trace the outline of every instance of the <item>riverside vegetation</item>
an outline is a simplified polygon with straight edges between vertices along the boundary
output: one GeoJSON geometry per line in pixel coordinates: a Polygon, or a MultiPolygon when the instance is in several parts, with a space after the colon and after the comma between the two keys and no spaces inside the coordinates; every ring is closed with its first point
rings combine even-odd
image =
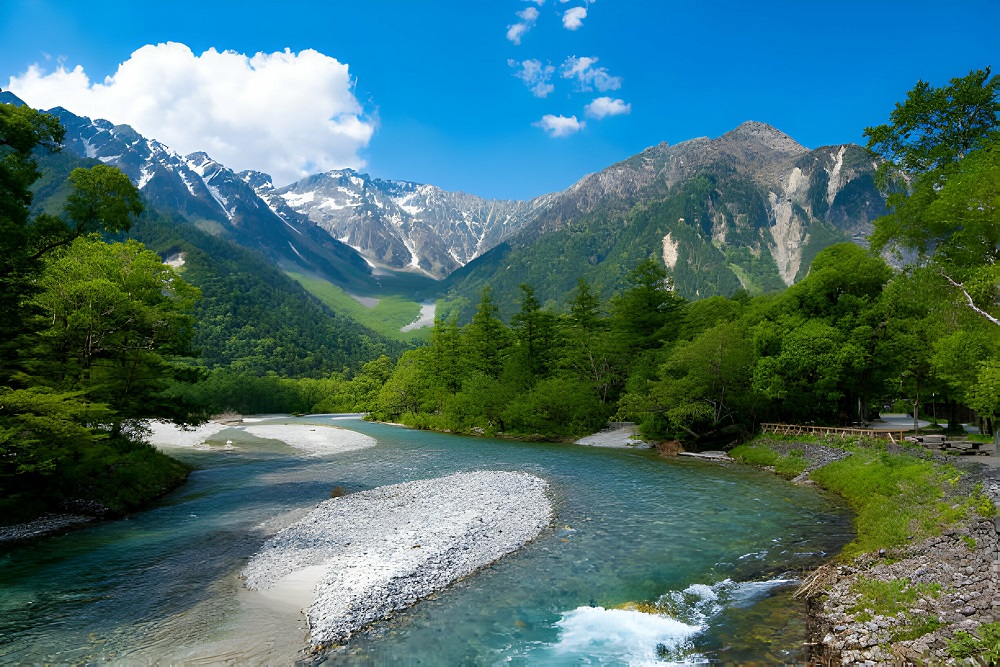
{"type": "MultiPolygon", "coordinates": [[[[744,441],[761,421],[840,423],[867,420],[885,404],[905,398],[916,412],[929,396],[950,406],[948,428],[956,428],[959,404],[976,410],[984,432],[993,432],[1000,409],[1000,321],[997,316],[1000,181],[999,78],[985,69],[938,89],[919,83],[884,125],[866,129],[890,208],[871,238],[874,251],[911,250],[918,260],[895,270],[881,256],[847,243],[818,252],[803,280],[782,292],[687,301],[674,291],[662,258],[654,254],[628,270],[624,290],[602,301],[603,287],[580,279],[569,303],[541,305],[529,283],[520,285],[519,309],[506,324],[488,286],[468,324],[443,303],[427,344],[410,350],[344,318],[333,318],[288,278],[261,265],[248,271],[239,250],[152,210],[144,213],[139,193],[122,173],[103,165],[72,169],[66,180],[40,175],[36,155],[57,150],[63,131],[53,118],[24,107],[0,105],[0,244],[0,347],[0,506],[6,521],[21,520],[83,500],[117,513],[136,509],[184,480],[187,469],[143,443],[140,424],[150,417],[193,423],[225,408],[243,411],[365,411],[377,419],[448,431],[553,439],[572,438],[601,428],[609,418],[637,421],[644,436],[695,448],[744,441]],[[144,238],[161,252],[185,256],[183,274],[125,233],[144,238]],[[45,193],[44,206],[33,205],[33,189],[45,193]],[[211,262],[202,249],[214,243],[211,262]]],[[[953,470],[903,453],[858,446],[850,457],[815,469],[812,476],[856,505],[860,535],[844,557],[900,544],[977,511],[987,511],[981,495],[956,505],[945,502],[953,470]]],[[[806,451],[771,451],[757,444],[735,453],[792,476],[808,467],[806,451]]],[[[991,635],[989,629],[954,640],[966,647],[991,635]]]]}

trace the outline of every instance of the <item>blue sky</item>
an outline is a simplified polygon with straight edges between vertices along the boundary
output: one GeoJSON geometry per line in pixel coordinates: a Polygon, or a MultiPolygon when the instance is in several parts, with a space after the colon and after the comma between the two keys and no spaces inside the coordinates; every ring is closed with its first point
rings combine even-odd
{"type": "Polygon", "coordinates": [[[863,127],[884,122],[893,106],[919,78],[938,84],[988,65],[1000,67],[1000,2],[711,2],[545,1],[501,0],[418,2],[164,2],[160,3],[2,0],[0,8],[0,87],[28,90],[47,102],[65,97],[70,110],[132,124],[184,152],[200,148],[236,168],[254,167],[280,174],[352,165],[379,177],[413,180],[485,196],[523,198],[563,189],[580,178],[660,142],[719,135],[748,119],[770,123],[808,147],[862,140],[863,127]],[[44,78],[62,65],[68,72],[79,65],[91,84],[111,75],[141,47],[168,42],[186,45],[192,54],[169,53],[185,76],[208,77],[209,89],[240,92],[218,96],[211,119],[198,117],[209,103],[184,94],[185,78],[164,74],[155,63],[167,51],[149,49],[112,91],[96,95],[77,80],[44,78]],[[289,76],[268,84],[223,63],[199,59],[208,48],[250,56],[291,50],[289,76]],[[162,96],[146,107],[128,97],[162,81],[162,96]],[[335,128],[307,115],[312,107],[338,110],[335,128]],[[525,61],[535,61],[544,78],[518,77],[525,61]],[[294,58],[310,48],[348,68],[338,71],[332,60],[294,58]],[[35,87],[26,84],[25,72],[37,63],[35,87]],[[315,141],[314,123],[332,134],[315,141]],[[245,108],[254,121],[231,120],[245,108]],[[546,126],[545,116],[567,119],[546,126]],[[314,71],[324,85],[310,86],[314,71]]]}

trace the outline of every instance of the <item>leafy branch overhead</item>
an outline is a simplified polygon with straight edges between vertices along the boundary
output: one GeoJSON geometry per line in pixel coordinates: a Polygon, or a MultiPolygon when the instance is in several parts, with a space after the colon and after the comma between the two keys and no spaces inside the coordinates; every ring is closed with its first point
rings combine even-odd
{"type": "Polygon", "coordinates": [[[887,190],[889,214],[876,220],[870,243],[875,251],[896,247],[917,251],[924,260],[932,262],[945,282],[954,288],[968,307],[992,324],[1000,326],[997,314],[1000,303],[1000,157],[1000,76],[992,76],[989,67],[952,80],[947,86],[936,88],[921,80],[890,115],[890,123],[865,129],[869,147],[886,160],[878,170],[880,185],[887,190]]]}

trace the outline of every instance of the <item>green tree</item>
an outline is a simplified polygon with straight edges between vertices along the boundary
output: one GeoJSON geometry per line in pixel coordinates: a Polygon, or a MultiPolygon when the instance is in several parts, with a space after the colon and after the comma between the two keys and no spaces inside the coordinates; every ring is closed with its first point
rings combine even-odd
{"type": "Polygon", "coordinates": [[[164,394],[174,373],[167,356],[187,356],[195,322],[190,312],[199,292],[183,280],[155,254],[134,240],[109,245],[92,236],[77,239],[63,250],[49,252],[39,284],[42,291],[33,301],[45,325],[29,366],[40,381],[61,391],[82,391],[89,400],[105,404],[114,412],[112,436],[118,433],[125,421],[149,417],[187,419],[186,409],[164,394]]]}
{"type": "Polygon", "coordinates": [[[503,369],[506,351],[509,345],[509,331],[498,316],[499,310],[493,301],[490,288],[488,286],[483,289],[480,302],[471,322],[467,325],[464,332],[465,352],[464,356],[469,370],[478,372],[493,378],[499,378],[503,369]]]}
{"type": "Polygon", "coordinates": [[[512,317],[511,326],[517,345],[516,359],[525,371],[530,384],[548,375],[557,353],[555,342],[555,319],[553,315],[542,310],[531,286],[523,282],[520,286],[522,293],[521,310],[512,317]]]}
{"type": "Polygon", "coordinates": [[[639,263],[627,276],[628,288],[612,301],[611,305],[616,327],[628,347],[636,349],[648,349],[659,346],[664,341],[672,340],[675,334],[675,319],[679,316],[683,301],[674,291],[664,268],[656,259],[650,258],[639,263]]]}
{"type": "Polygon", "coordinates": [[[897,104],[887,124],[865,129],[869,147],[885,159],[878,172],[879,184],[888,191],[888,215],[876,220],[871,242],[875,252],[893,245],[915,250],[934,263],[943,279],[959,293],[967,306],[992,324],[1000,326],[1000,318],[991,312],[997,308],[1000,249],[1000,225],[998,221],[998,196],[1000,189],[1000,156],[998,150],[1000,119],[1000,76],[992,76],[988,67],[951,80],[949,85],[937,88],[921,81],[910,91],[905,102],[897,104]]]}

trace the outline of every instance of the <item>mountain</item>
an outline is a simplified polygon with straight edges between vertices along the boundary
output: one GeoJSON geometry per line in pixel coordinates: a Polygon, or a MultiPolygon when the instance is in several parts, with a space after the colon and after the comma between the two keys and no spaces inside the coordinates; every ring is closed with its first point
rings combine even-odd
{"type": "Polygon", "coordinates": [[[817,251],[848,238],[864,245],[872,220],[885,212],[885,201],[874,185],[875,158],[867,150],[849,143],[810,150],[773,127],[752,120],[715,139],[697,138],[671,146],[664,142],[581,180],[564,191],[524,201],[486,199],[425,184],[378,179],[347,169],[312,175],[285,187],[275,187],[269,175],[256,171],[234,172],[200,152],[182,156],[126,126],[80,117],[60,108],[51,110],[67,126],[67,149],[123,169],[154,205],[176,212],[203,230],[260,252],[285,272],[322,278],[355,294],[404,293],[422,299],[436,293],[468,315],[484,285],[491,285],[507,316],[516,308],[519,283],[530,282],[544,302],[561,308],[582,274],[608,296],[623,286],[630,267],[653,254],[668,268],[677,291],[688,299],[731,294],[741,288],[754,293],[777,291],[803,276],[817,251]]]}
{"type": "Polygon", "coordinates": [[[384,266],[415,271],[440,279],[516,233],[545,209],[553,195],[538,197],[528,201],[490,200],[459,192],[449,192],[435,186],[403,181],[375,179],[346,168],[310,176],[288,186],[276,190],[268,181],[255,186],[258,193],[277,211],[293,211],[306,217],[374,262],[384,266]]]}
{"type": "Polygon", "coordinates": [[[277,265],[311,272],[348,287],[362,287],[374,284],[371,267],[357,252],[334,238],[304,216],[283,210],[279,216],[245,179],[201,151],[182,156],[156,140],[146,138],[127,125],[116,125],[106,120],[81,117],[60,106],[47,111],[59,119],[66,129],[64,149],[81,157],[95,159],[118,168],[132,180],[153,207],[174,212],[210,234],[232,240],[242,246],[261,252],[277,265]]]}
{"type": "Polygon", "coordinates": [[[662,143],[584,179],[546,201],[546,205],[520,232],[451,275],[442,286],[446,297],[467,316],[483,286],[492,285],[495,300],[511,312],[516,306],[519,283],[530,282],[543,302],[559,307],[569,298],[580,274],[597,285],[606,296],[623,286],[628,269],[653,254],[669,271],[678,292],[689,299],[731,294],[742,287],[753,293],[777,291],[803,276],[816,252],[834,243],[852,239],[863,244],[872,220],[885,212],[885,203],[874,182],[875,160],[867,150],[849,143],[810,150],[767,124],[750,121],[715,139],[697,138],[672,146],[662,143]]]}

